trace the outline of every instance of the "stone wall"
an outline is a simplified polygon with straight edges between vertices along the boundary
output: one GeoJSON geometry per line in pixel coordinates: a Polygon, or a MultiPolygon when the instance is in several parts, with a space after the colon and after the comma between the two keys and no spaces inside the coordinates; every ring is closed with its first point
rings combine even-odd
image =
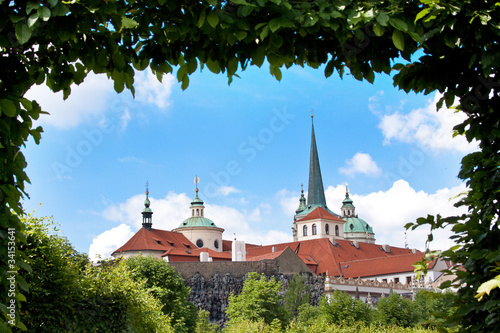
{"type": "Polygon", "coordinates": [[[311,304],[316,305],[324,291],[324,277],[314,275],[307,266],[289,247],[273,259],[266,259],[258,261],[232,262],[173,262],[169,264],[178,271],[191,290],[189,301],[199,308],[208,311],[210,315],[210,321],[221,326],[226,322],[225,308],[227,307],[229,295],[232,293],[236,295],[240,294],[246,277],[249,272],[255,272],[265,275],[268,279],[272,277],[282,282],[284,293],[294,274],[304,275],[310,288],[311,298],[311,304]]]}
{"type": "MultiPolygon", "coordinates": [[[[225,314],[225,308],[227,307],[229,295],[233,293],[237,295],[241,293],[246,275],[241,277],[235,277],[230,273],[216,274],[208,279],[196,272],[193,276],[185,280],[186,284],[191,288],[191,293],[188,300],[193,303],[197,308],[206,310],[210,315],[210,321],[221,326],[226,322],[227,318],[225,314]]],[[[311,304],[317,305],[320,297],[324,294],[324,280],[322,276],[316,276],[310,273],[305,273],[306,279],[306,284],[310,287],[311,300],[311,304]]],[[[277,281],[281,281],[283,286],[283,294],[294,275],[290,274],[278,274],[276,275],[265,275],[268,279],[274,277],[277,281]]]]}

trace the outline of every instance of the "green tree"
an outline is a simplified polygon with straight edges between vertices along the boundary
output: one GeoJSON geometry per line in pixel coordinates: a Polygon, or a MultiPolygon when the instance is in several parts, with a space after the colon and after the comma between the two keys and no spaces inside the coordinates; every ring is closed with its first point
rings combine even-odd
{"type": "Polygon", "coordinates": [[[72,326],[77,315],[76,306],[82,299],[80,285],[83,270],[88,262],[86,256],[77,252],[72,246],[67,239],[61,236],[57,226],[51,218],[36,218],[28,214],[21,218],[26,227],[26,243],[21,248],[27,257],[27,263],[31,268],[25,271],[21,271],[30,287],[29,293],[26,294],[27,302],[23,304],[22,311],[24,324],[31,330],[36,327],[38,332],[46,332],[63,331],[68,327],[72,326]]]}
{"type": "Polygon", "coordinates": [[[417,316],[414,305],[412,301],[404,297],[400,297],[397,293],[392,293],[386,298],[382,298],[378,301],[377,306],[377,312],[376,316],[379,321],[386,325],[395,325],[405,327],[409,327],[415,325],[417,321],[417,316]]]}
{"type": "Polygon", "coordinates": [[[280,294],[282,287],[281,282],[277,282],[273,277],[267,280],[265,274],[259,275],[255,272],[250,272],[247,276],[241,294],[237,295],[232,294],[229,296],[228,305],[225,311],[230,320],[228,325],[235,321],[244,320],[248,320],[257,322],[262,320],[267,324],[271,324],[274,320],[278,320],[284,327],[287,321],[287,314],[285,309],[280,304],[282,297],[280,294]]]}
{"type": "Polygon", "coordinates": [[[303,275],[294,274],[288,285],[286,290],[284,294],[284,306],[288,312],[290,317],[297,317],[298,313],[300,307],[305,304],[309,304],[311,299],[310,294],[310,286],[306,284],[308,279],[303,275]]]}
{"type": "Polygon", "coordinates": [[[308,304],[304,304],[300,306],[298,310],[298,314],[296,318],[296,322],[297,322],[304,326],[308,326],[315,322],[316,322],[320,319],[321,315],[321,310],[319,306],[315,306],[308,304]]]}
{"type": "MultiPolygon", "coordinates": [[[[500,258],[498,221],[500,211],[498,166],[500,147],[500,118],[497,114],[500,103],[500,42],[500,8],[495,1],[439,0],[404,1],[400,0],[355,1],[335,0],[296,1],[284,0],[245,0],[180,2],[176,0],[63,1],[55,0],[0,0],[0,153],[0,282],[3,290],[0,294],[2,321],[6,320],[8,296],[8,235],[11,231],[17,247],[24,242],[24,227],[18,217],[22,212],[21,197],[25,195],[25,184],[30,181],[25,172],[26,164],[21,148],[31,136],[38,144],[43,129],[32,125],[42,111],[37,103],[24,97],[29,88],[36,84],[44,84],[68,97],[72,85],[81,83],[90,72],[107,74],[114,82],[115,91],[121,92],[126,88],[133,92],[134,71],[151,68],[160,80],[163,74],[175,72],[184,89],[189,85],[189,76],[199,68],[226,74],[230,82],[235,74],[251,65],[261,66],[266,59],[272,76],[281,79],[281,68],[296,65],[317,68],[323,64],[326,77],[347,72],[357,79],[373,82],[377,73],[394,74],[394,85],[400,89],[427,94],[437,90],[443,94],[439,104],[450,107],[457,101],[457,109],[466,113],[467,119],[455,128],[457,133],[479,143],[480,150],[463,158],[459,177],[465,181],[469,190],[457,205],[467,207],[468,214],[445,218],[431,216],[418,220],[411,228],[429,224],[432,230],[451,225],[458,248],[442,253],[457,265],[450,271],[458,276],[457,320],[464,330],[483,331],[499,326],[500,292],[497,288],[478,304],[475,296],[479,286],[498,275],[493,270],[500,258]]],[[[17,299],[22,300],[18,292],[28,290],[21,277],[16,280],[17,299]]],[[[21,250],[16,257],[18,268],[24,258],[21,250]]]]}
{"type": "Polygon", "coordinates": [[[22,307],[23,320],[30,332],[94,332],[98,331],[109,332],[173,332],[170,323],[170,317],[161,312],[162,303],[154,297],[143,281],[133,280],[124,264],[108,264],[101,267],[92,267],[88,262],[87,256],[76,251],[66,238],[62,237],[56,225],[51,218],[36,218],[29,215],[21,218],[26,227],[26,243],[22,249],[26,255],[30,269],[23,273],[31,288],[27,295],[27,300],[22,307]]]}
{"type": "Polygon", "coordinates": [[[195,333],[213,333],[218,331],[220,327],[216,324],[210,323],[209,318],[209,312],[205,310],[202,309],[198,311],[198,316],[197,316],[195,333]]]}
{"type": "Polygon", "coordinates": [[[369,323],[371,320],[371,307],[359,299],[354,299],[347,293],[335,290],[331,297],[324,297],[320,299],[320,308],[322,317],[329,323],[341,324],[345,324],[349,325],[357,322],[362,323],[369,323]]]}
{"type": "Polygon", "coordinates": [[[456,313],[456,308],[451,305],[456,295],[450,291],[443,293],[423,290],[417,293],[414,300],[414,311],[415,309],[418,324],[427,327],[434,327],[443,326],[447,318],[456,313]]]}
{"type": "Polygon", "coordinates": [[[172,316],[172,324],[177,332],[194,332],[196,325],[197,310],[195,306],[187,300],[190,293],[190,288],[186,286],[180,275],[165,261],[156,259],[150,256],[132,256],[123,261],[130,271],[133,278],[138,281],[145,280],[145,286],[150,289],[152,293],[163,305],[163,312],[167,315],[172,316]]]}

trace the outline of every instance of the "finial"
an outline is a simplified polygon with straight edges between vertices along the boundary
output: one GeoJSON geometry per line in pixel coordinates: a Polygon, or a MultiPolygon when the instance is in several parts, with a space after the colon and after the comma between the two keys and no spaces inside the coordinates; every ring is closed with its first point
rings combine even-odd
{"type": "Polygon", "coordinates": [[[303,188],[303,184],[301,184],[301,193],[305,192],[304,191],[303,188]]]}
{"type": "Polygon", "coordinates": [[[349,192],[348,189],[348,182],[345,183],[346,189],[346,194],[347,196],[349,192]]]}
{"type": "Polygon", "coordinates": [[[195,192],[198,193],[199,189],[198,191],[198,186],[200,179],[198,176],[195,176],[194,181],[194,183],[196,187],[195,192]]]}
{"type": "Polygon", "coordinates": [[[311,109],[311,118],[314,118],[313,109],[311,109]]]}
{"type": "Polygon", "coordinates": [[[146,195],[150,194],[149,193],[149,183],[147,180],[146,185],[146,195]]]}

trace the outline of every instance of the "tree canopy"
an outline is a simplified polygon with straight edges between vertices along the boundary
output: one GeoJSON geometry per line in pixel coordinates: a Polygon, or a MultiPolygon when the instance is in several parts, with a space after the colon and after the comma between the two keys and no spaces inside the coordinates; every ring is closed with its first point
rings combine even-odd
{"type": "MultiPolygon", "coordinates": [[[[467,183],[469,191],[457,205],[469,208],[463,216],[445,218],[428,216],[407,227],[429,224],[432,230],[451,224],[458,248],[444,252],[444,256],[463,268],[453,270],[458,276],[460,316],[463,329],[480,329],[498,324],[499,290],[495,289],[480,303],[473,297],[479,286],[497,275],[493,269],[500,260],[498,217],[500,207],[499,146],[499,118],[496,114],[499,104],[500,24],[500,7],[497,2],[464,0],[422,0],[418,1],[384,0],[371,1],[321,0],[310,1],[278,0],[181,1],[175,0],[119,0],[115,1],[83,0],[61,1],[0,0],[0,277],[3,290],[8,291],[9,267],[7,245],[11,231],[18,247],[25,241],[23,225],[16,214],[22,214],[21,197],[27,195],[24,184],[30,180],[25,172],[26,162],[20,149],[30,137],[39,142],[43,128],[33,128],[33,122],[42,111],[37,103],[23,97],[34,84],[44,84],[54,91],[63,91],[65,98],[70,94],[72,85],[81,83],[90,72],[107,74],[113,81],[117,93],[129,88],[133,93],[134,71],[150,68],[161,81],[162,74],[175,72],[184,89],[188,87],[190,74],[204,67],[215,73],[225,73],[229,80],[251,65],[261,66],[267,61],[271,75],[281,80],[281,68],[296,65],[317,68],[324,63],[325,76],[350,74],[359,80],[374,81],[376,72],[394,75],[394,86],[407,91],[430,93],[437,90],[443,95],[438,106],[446,105],[465,112],[469,118],[455,128],[457,133],[479,142],[480,150],[463,158],[459,177],[467,183]]],[[[7,315],[8,292],[1,292],[0,310],[7,315]]],[[[17,279],[16,293],[27,290],[21,279],[17,279]]],[[[22,266],[22,252],[18,250],[16,267],[22,266]]]]}

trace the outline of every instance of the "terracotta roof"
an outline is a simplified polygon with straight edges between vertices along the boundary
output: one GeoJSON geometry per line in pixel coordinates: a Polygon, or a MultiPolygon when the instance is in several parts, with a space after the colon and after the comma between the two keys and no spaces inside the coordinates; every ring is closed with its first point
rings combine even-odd
{"type": "Polygon", "coordinates": [[[247,249],[248,253],[247,258],[264,255],[272,252],[273,246],[278,251],[283,251],[286,247],[290,247],[316,274],[322,274],[327,272],[331,276],[342,276],[341,263],[359,260],[383,258],[410,254],[411,250],[404,248],[390,247],[390,253],[385,252],[381,245],[364,243],[358,243],[357,249],[352,242],[344,240],[336,240],[337,245],[333,245],[327,238],[316,239],[256,247],[247,249]]]}
{"type": "Polygon", "coordinates": [[[248,261],[259,261],[269,259],[274,259],[280,256],[285,250],[284,248],[283,250],[279,251],[272,252],[256,256],[247,256],[246,259],[248,261]]]}
{"type": "Polygon", "coordinates": [[[195,257],[199,258],[201,252],[208,252],[210,257],[214,259],[221,259],[223,260],[232,259],[232,255],[231,252],[218,252],[207,248],[183,249],[174,248],[170,248],[162,254],[162,257],[169,255],[170,256],[178,256],[195,257]]]}
{"type": "Polygon", "coordinates": [[[304,221],[316,219],[323,219],[336,221],[341,222],[346,222],[344,220],[332,214],[322,207],[318,207],[315,209],[307,215],[306,216],[299,219],[296,221],[304,221]]]}
{"type": "Polygon", "coordinates": [[[164,230],[156,229],[147,230],[146,228],[140,228],[134,236],[122,246],[112,253],[112,254],[128,251],[142,251],[146,250],[153,251],[162,251],[164,252],[172,248],[183,249],[181,250],[190,249],[196,249],[198,248],[183,235],[179,233],[164,230]]]}
{"type": "Polygon", "coordinates": [[[348,261],[339,263],[342,273],[345,278],[353,278],[374,276],[406,272],[412,272],[414,269],[413,264],[421,260],[424,255],[425,254],[421,252],[414,253],[376,258],[348,261]]]}

